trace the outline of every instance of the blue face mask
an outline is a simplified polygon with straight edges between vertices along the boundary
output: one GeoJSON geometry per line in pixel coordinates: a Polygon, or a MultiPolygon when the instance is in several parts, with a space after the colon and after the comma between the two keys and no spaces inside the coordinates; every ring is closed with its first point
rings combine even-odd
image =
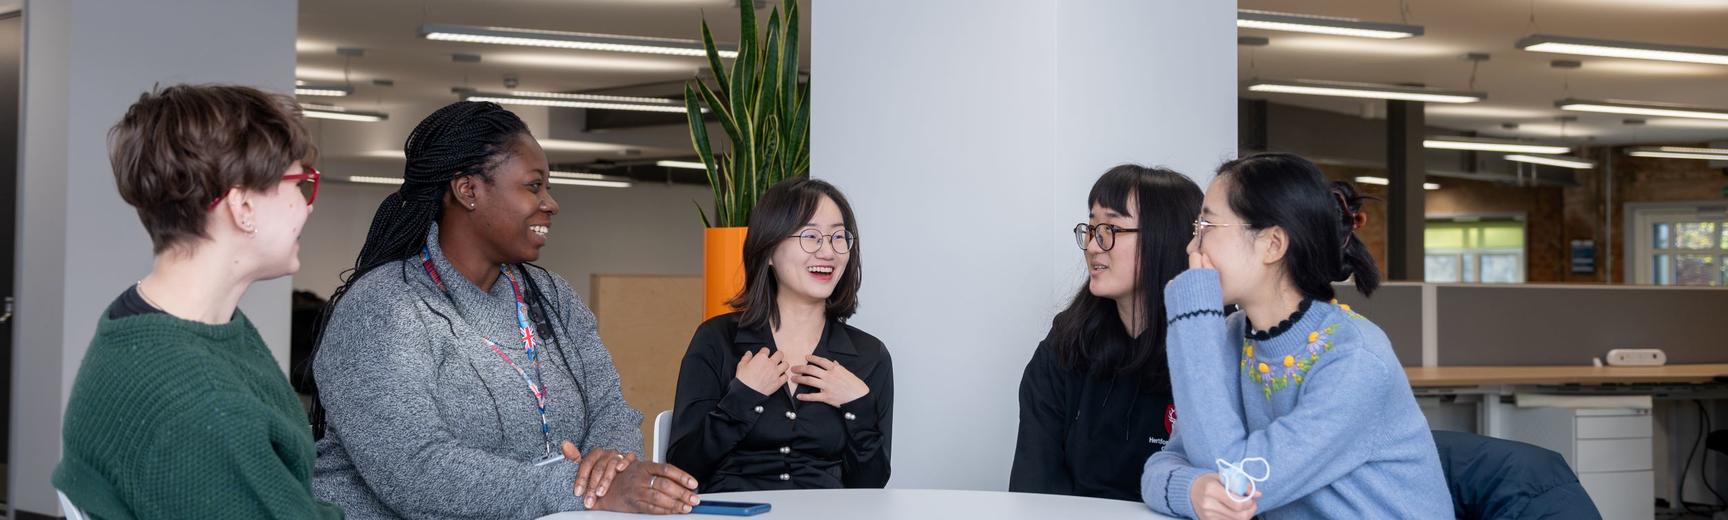
{"type": "Polygon", "coordinates": [[[1239,503],[1251,501],[1257,489],[1256,484],[1267,480],[1270,475],[1270,467],[1266,459],[1259,457],[1248,457],[1238,463],[1233,464],[1223,459],[1216,459],[1216,464],[1221,481],[1225,487],[1229,498],[1239,503]],[[1258,462],[1258,474],[1250,473],[1246,468],[1255,468],[1254,462],[1258,462]]]}

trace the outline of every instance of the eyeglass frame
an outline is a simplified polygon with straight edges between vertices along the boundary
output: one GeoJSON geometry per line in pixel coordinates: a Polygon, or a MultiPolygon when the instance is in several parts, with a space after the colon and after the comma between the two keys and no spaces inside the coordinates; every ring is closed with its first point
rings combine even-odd
{"type": "MultiPolygon", "coordinates": [[[[302,173],[285,175],[278,181],[295,181],[297,184],[299,181],[310,180],[312,183],[312,190],[305,200],[308,206],[312,205],[316,198],[321,177],[321,173],[313,167],[309,166],[303,166],[302,173]]],[[[221,195],[217,196],[207,207],[206,211],[215,210],[226,197],[228,192],[224,191],[221,195]]]]}
{"type": "Polygon", "coordinates": [[[1192,224],[1193,228],[1193,237],[1200,240],[1206,229],[1215,227],[1220,228],[1238,227],[1246,229],[1249,227],[1245,224],[1227,224],[1213,223],[1207,220],[1203,217],[1197,217],[1192,224]]]}
{"type": "Polygon", "coordinates": [[[824,242],[837,254],[845,255],[856,248],[858,239],[855,233],[847,229],[843,229],[824,235],[817,230],[812,228],[806,228],[797,234],[787,235],[788,238],[799,238],[800,249],[805,251],[808,254],[815,254],[819,252],[824,242]],[[819,243],[814,250],[805,249],[803,245],[804,231],[817,232],[816,239],[819,243]],[[845,240],[848,244],[847,249],[843,251],[834,245],[836,236],[843,233],[849,235],[845,240]]]}
{"type": "Polygon", "coordinates": [[[1085,250],[1089,241],[1098,243],[1101,250],[1107,252],[1113,250],[1116,240],[1116,233],[1139,233],[1139,228],[1125,228],[1112,224],[1104,223],[1092,225],[1083,222],[1078,224],[1072,229],[1076,234],[1077,240],[1081,240],[1078,244],[1081,250],[1085,250]],[[1098,229],[1110,228],[1110,243],[1107,247],[1098,229]]]}

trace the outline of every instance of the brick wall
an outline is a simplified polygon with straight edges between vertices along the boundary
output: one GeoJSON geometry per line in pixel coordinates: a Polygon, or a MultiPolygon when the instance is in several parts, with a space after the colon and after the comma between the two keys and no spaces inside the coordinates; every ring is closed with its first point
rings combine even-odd
{"type": "MultiPolygon", "coordinates": [[[[1524,187],[1500,183],[1447,178],[1431,178],[1443,188],[1427,192],[1425,211],[1431,217],[1478,215],[1522,215],[1527,223],[1526,278],[1531,283],[1603,283],[1609,267],[1602,255],[1608,252],[1603,231],[1604,218],[1603,173],[1600,169],[1578,171],[1576,187],[1524,187]],[[1570,273],[1570,243],[1577,238],[1597,241],[1597,271],[1589,274],[1570,273]]],[[[1585,152],[1600,162],[1610,153],[1615,154],[1612,268],[1612,283],[1626,283],[1623,279],[1626,245],[1623,225],[1626,203],[1685,201],[1723,201],[1722,190],[1728,186],[1728,177],[1722,170],[1709,168],[1706,161],[1629,157],[1618,149],[1598,148],[1585,152]]],[[[1368,222],[1358,235],[1374,254],[1384,273],[1386,245],[1386,208],[1383,202],[1367,205],[1368,222]]],[[[1358,176],[1386,176],[1384,169],[1322,164],[1322,168],[1332,180],[1352,180],[1358,176]]],[[[1361,193],[1385,199],[1385,186],[1358,185],[1361,193]]]]}

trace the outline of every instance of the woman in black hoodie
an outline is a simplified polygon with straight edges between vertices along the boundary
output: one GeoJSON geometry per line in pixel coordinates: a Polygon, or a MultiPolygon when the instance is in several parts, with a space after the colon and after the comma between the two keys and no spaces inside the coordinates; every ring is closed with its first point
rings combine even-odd
{"type": "Polygon", "coordinates": [[[1203,196],[1196,183],[1173,171],[1128,164],[1110,169],[1097,180],[1089,194],[1089,220],[1075,227],[1076,242],[1085,255],[1089,278],[1065,310],[1059,313],[1025,369],[1019,392],[1020,412],[1019,434],[1010,479],[1010,491],[1072,495],[1140,501],[1139,479],[1144,462],[1167,442],[1176,417],[1166,364],[1163,286],[1188,266],[1184,246],[1192,236],[1191,220],[1198,215],[1203,196]]]}

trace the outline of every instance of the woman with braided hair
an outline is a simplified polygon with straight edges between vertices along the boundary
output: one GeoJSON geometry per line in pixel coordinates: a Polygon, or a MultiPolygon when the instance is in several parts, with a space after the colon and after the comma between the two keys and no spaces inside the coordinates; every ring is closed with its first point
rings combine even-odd
{"type": "Polygon", "coordinates": [[[687,513],[696,502],[696,481],[678,468],[639,460],[641,414],[624,402],[616,369],[597,335],[595,318],[562,278],[534,265],[559,207],[548,189],[548,162],[520,118],[493,103],[459,102],[433,112],[407,138],[405,183],[380,204],[355,265],[327,306],[313,363],[322,408],[314,424],[321,432],[313,488],[318,497],[341,505],[351,518],[533,518],[556,512],[589,509],[659,513],[687,513]]]}

